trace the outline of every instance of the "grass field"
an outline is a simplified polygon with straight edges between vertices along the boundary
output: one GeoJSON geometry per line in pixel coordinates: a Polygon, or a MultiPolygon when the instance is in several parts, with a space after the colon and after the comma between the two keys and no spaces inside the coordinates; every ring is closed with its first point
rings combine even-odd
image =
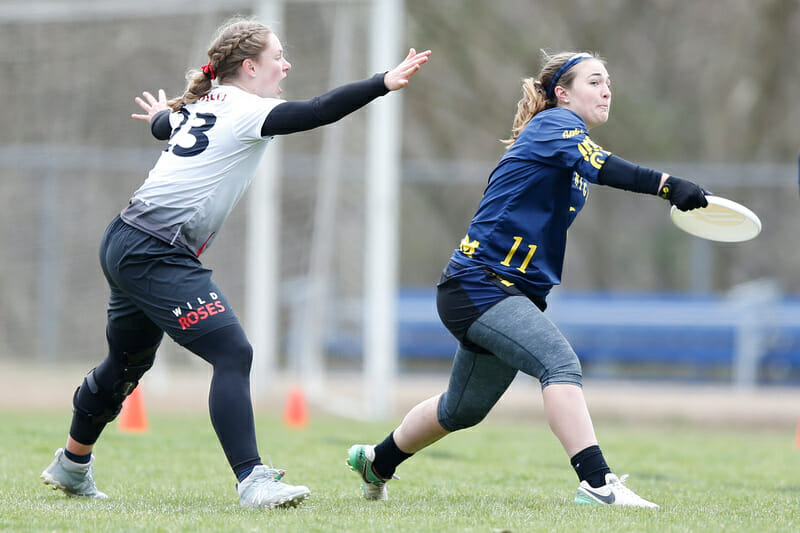
{"type": "Polygon", "coordinates": [[[373,442],[383,437],[394,423],[370,424],[316,416],[305,429],[289,429],[278,418],[258,418],[259,442],[265,461],[269,455],[276,467],[288,469],[286,482],[310,486],[313,495],[301,508],[262,511],[239,508],[232,475],[205,415],[150,415],[150,430],[144,434],[123,434],[110,426],[97,448],[96,482],[111,499],[99,502],[71,499],[44,486],[37,477],[63,443],[70,413],[0,413],[3,437],[0,458],[0,529],[14,531],[397,531],[410,532],[581,531],[800,531],[800,452],[793,447],[794,435],[773,431],[706,429],[686,426],[638,427],[598,424],[599,437],[609,463],[619,474],[630,473],[629,487],[662,506],[657,510],[578,506],[571,503],[578,482],[557,441],[541,422],[526,427],[492,422],[452,435],[402,465],[397,473],[404,479],[389,483],[389,502],[364,502],[356,475],[343,466],[347,448],[354,442],[373,442]]]}

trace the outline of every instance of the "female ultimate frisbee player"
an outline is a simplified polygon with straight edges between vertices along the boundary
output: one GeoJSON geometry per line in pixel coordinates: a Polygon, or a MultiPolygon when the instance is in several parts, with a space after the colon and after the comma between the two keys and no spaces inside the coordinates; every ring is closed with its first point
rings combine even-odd
{"type": "Polygon", "coordinates": [[[278,37],[267,27],[252,19],[235,19],[221,27],[212,41],[206,66],[189,73],[185,94],[168,102],[162,90],[157,99],[148,93],[135,101],[147,112],[132,118],[149,122],[155,138],[170,141],[142,186],[135,193],[126,208],[109,224],[100,246],[100,262],[110,287],[107,329],[108,357],[88,374],[73,397],[74,413],[65,448],[56,450],[55,459],[42,474],[44,482],[70,495],[105,498],[94,483],[92,450],[105,426],[118,415],[123,401],[153,363],[163,332],[213,366],[209,405],[212,424],[238,482],[237,487],[241,506],[265,508],[299,505],[310,493],[309,488],[282,483],[283,471],[263,466],[257,447],[249,379],[253,351],[227,299],[197,258],[208,247],[252,179],[270,137],[312,129],[336,121],[390,91],[402,89],[431,54],[412,50],[397,67],[368,79],[347,84],[307,101],[283,101],[280,84],[291,70],[278,37]]]}
{"type": "Polygon", "coordinates": [[[567,231],[586,201],[589,182],[663,197],[683,211],[708,205],[703,190],[692,182],[632,164],[600,147],[589,137],[588,130],[608,121],[611,98],[611,82],[603,59],[589,53],[562,53],[548,57],[537,79],[525,79],[506,152],[490,176],[487,187],[460,247],[454,251],[437,287],[437,307],[443,323],[459,341],[447,391],[412,407],[398,428],[377,445],[353,445],[346,463],[361,475],[366,499],[387,499],[386,484],[402,461],[453,431],[473,426],[485,417],[520,371],[540,379],[546,418],[564,448],[580,480],[575,502],[643,507],[658,507],[634,493],[610,470],[599,447],[582,391],[582,374],[578,357],[556,326],[543,313],[550,288],[560,283],[567,231]]]}

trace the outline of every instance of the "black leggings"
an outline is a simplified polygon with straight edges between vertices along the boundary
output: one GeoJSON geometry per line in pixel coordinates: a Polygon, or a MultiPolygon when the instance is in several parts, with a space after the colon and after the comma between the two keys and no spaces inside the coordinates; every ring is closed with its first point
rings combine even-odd
{"type": "Polygon", "coordinates": [[[261,463],[257,448],[254,418],[250,390],[250,372],[253,354],[252,348],[240,324],[232,324],[208,333],[184,346],[214,366],[209,396],[209,406],[211,421],[231,467],[237,475],[242,471],[261,463]]]}

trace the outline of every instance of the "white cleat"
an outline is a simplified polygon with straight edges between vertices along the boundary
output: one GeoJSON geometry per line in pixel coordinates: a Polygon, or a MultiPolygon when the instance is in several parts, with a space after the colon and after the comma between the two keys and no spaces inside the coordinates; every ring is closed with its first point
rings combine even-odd
{"type": "Polygon", "coordinates": [[[586,481],[581,481],[575,497],[574,502],[578,504],[611,505],[650,508],[659,508],[658,504],[645,500],[626,487],[624,483],[629,475],[623,475],[620,479],[614,473],[608,473],[605,477],[606,484],[600,487],[596,488],[591,487],[586,481]]]}
{"type": "Polygon", "coordinates": [[[93,477],[93,469],[94,455],[88,464],[77,463],[65,457],[63,448],[59,448],[55,453],[55,459],[42,473],[40,477],[46,485],[50,485],[54,489],[60,489],[69,496],[102,499],[109,498],[106,494],[97,490],[93,477]]]}
{"type": "Polygon", "coordinates": [[[277,507],[285,508],[299,506],[310,494],[310,490],[305,486],[292,486],[280,481],[284,475],[286,471],[269,468],[263,465],[258,465],[253,470],[243,481],[237,484],[237,490],[240,496],[240,505],[246,507],[271,509],[277,507]]]}

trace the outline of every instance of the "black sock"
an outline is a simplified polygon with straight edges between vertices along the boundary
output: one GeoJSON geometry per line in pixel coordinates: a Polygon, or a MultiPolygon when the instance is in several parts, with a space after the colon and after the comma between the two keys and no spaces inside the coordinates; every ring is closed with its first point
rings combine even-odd
{"type": "Polygon", "coordinates": [[[64,454],[68,459],[76,463],[83,464],[88,464],[91,460],[92,453],[84,455],[78,455],[71,452],[65,449],[64,454]]]}
{"type": "Polygon", "coordinates": [[[243,481],[252,471],[255,467],[262,464],[260,459],[245,463],[241,465],[237,465],[234,468],[234,472],[239,482],[243,481]]]}
{"type": "Polygon", "coordinates": [[[412,456],[413,454],[406,453],[399,449],[394,440],[392,432],[386,439],[375,447],[375,460],[373,463],[373,469],[382,479],[390,479],[394,473],[397,466],[405,460],[412,456]]]}
{"type": "Polygon", "coordinates": [[[594,445],[588,447],[574,455],[570,461],[578,476],[580,481],[587,481],[592,488],[597,488],[605,485],[605,475],[611,472],[598,445],[594,445]]]}

